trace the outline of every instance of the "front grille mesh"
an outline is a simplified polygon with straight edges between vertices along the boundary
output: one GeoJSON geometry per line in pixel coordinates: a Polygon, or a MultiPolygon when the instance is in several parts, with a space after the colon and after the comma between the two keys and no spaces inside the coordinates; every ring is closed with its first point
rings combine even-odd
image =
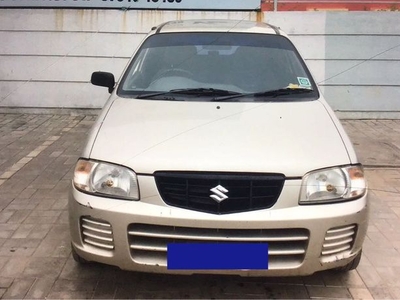
{"type": "Polygon", "coordinates": [[[90,217],[81,217],[81,234],[83,242],[90,245],[103,249],[108,250],[114,250],[114,242],[112,229],[111,224],[103,220],[94,219],[90,217]]]}
{"type": "Polygon", "coordinates": [[[281,193],[285,180],[285,176],[281,174],[245,174],[223,173],[205,173],[175,172],[155,172],[155,179],[159,192],[162,198],[168,205],[203,212],[217,214],[224,214],[249,211],[270,208],[275,204],[281,193]],[[218,186],[223,193],[213,192],[218,186]]]}
{"type": "Polygon", "coordinates": [[[355,238],[357,228],[358,227],[354,224],[346,226],[333,228],[327,231],[324,241],[322,252],[322,256],[327,256],[336,255],[349,250],[352,248],[355,238]]]}
{"type": "Polygon", "coordinates": [[[268,243],[269,251],[269,269],[286,268],[293,268],[298,266],[302,263],[307,249],[309,238],[309,234],[308,230],[295,228],[291,229],[219,229],[197,228],[165,226],[142,224],[130,224],[128,228],[128,236],[132,259],[137,263],[141,264],[167,266],[167,245],[170,243],[260,243],[268,243]]]}

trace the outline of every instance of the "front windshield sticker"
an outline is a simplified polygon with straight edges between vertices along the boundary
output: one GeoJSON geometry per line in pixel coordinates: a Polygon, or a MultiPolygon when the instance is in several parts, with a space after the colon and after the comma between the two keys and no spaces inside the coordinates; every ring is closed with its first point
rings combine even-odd
{"type": "Polygon", "coordinates": [[[290,84],[286,87],[289,89],[298,89],[301,87],[297,84],[289,83],[290,84]]]}
{"type": "Polygon", "coordinates": [[[311,88],[311,84],[309,79],[305,77],[297,77],[300,87],[305,88],[311,88]]]}

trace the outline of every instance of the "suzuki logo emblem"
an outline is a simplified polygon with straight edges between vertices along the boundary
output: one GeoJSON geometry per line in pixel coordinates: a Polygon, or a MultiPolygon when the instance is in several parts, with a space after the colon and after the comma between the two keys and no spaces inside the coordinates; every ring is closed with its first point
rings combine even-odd
{"type": "Polygon", "coordinates": [[[214,194],[210,195],[211,198],[220,203],[221,202],[229,198],[228,197],[228,196],[225,194],[229,192],[227,189],[220,185],[219,185],[209,190],[214,194]]]}

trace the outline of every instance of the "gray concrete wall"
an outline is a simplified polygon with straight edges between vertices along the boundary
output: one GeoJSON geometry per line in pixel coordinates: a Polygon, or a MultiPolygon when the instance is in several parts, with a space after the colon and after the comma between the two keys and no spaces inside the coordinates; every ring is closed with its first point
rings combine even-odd
{"type": "Polygon", "coordinates": [[[97,70],[111,71],[118,77],[130,56],[142,39],[152,26],[169,20],[203,18],[263,20],[280,27],[289,34],[304,57],[328,101],[335,110],[347,112],[356,117],[368,115],[380,117],[400,115],[400,77],[398,72],[400,65],[400,14],[396,12],[266,12],[260,16],[255,13],[239,12],[196,12],[95,10],[17,9],[0,9],[0,107],[39,107],[98,108],[104,104],[108,96],[106,89],[91,86],[89,82],[91,72],[97,70]]]}

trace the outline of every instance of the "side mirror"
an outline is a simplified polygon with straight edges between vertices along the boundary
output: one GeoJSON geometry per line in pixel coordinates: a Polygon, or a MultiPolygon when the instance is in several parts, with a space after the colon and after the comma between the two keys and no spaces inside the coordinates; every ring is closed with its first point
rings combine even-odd
{"type": "Polygon", "coordinates": [[[113,74],[108,72],[103,72],[99,71],[97,72],[93,72],[91,78],[91,83],[94,85],[99,86],[108,87],[109,94],[110,93],[112,93],[115,83],[115,79],[113,74]]]}

